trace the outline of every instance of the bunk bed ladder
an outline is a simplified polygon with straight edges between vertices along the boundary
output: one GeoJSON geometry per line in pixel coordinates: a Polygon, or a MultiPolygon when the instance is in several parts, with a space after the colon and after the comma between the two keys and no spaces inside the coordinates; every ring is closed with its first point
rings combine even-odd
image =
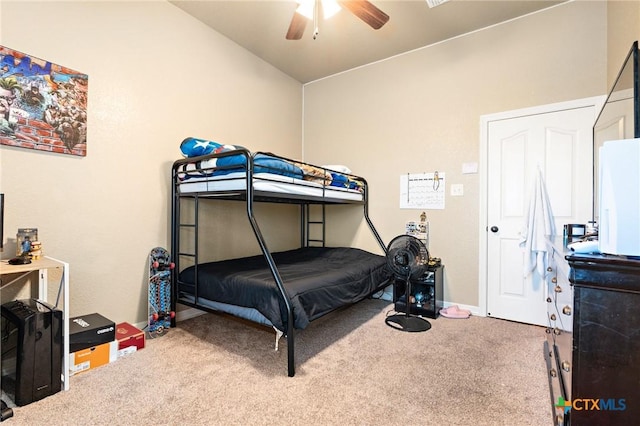
{"type": "MultiPolygon", "coordinates": [[[[175,312],[177,308],[177,284],[178,274],[181,269],[180,262],[182,258],[190,258],[197,272],[199,262],[198,259],[198,237],[198,219],[199,199],[198,194],[191,196],[182,198],[190,198],[193,202],[193,216],[190,222],[183,222],[181,212],[181,196],[176,193],[174,188],[172,212],[172,224],[171,251],[175,266],[172,272],[171,310],[175,312]],[[181,243],[181,231],[184,229],[193,229],[193,245],[191,249],[184,250],[181,243]]],[[[194,287],[194,297],[197,304],[198,298],[198,286],[194,287]]],[[[174,328],[176,324],[176,319],[172,318],[171,323],[174,328]]]]}
{"type": "MultiPolygon", "coordinates": [[[[314,206],[320,208],[321,212],[321,217],[316,220],[312,220],[311,204],[305,204],[301,210],[301,227],[302,225],[301,234],[301,245],[305,247],[316,246],[326,247],[326,233],[326,208],[324,204],[314,206]],[[312,231],[312,225],[314,225],[314,231],[312,231]],[[321,228],[320,232],[318,231],[317,227],[321,228]],[[318,237],[318,233],[322,234],[318,237]],[[313,232],[313,238],[311,237],[313,232]]],[[[315,217],[317,216],[317,211],[315,217]]]]}
{"type": "Polygon", "coordinates": [[[199,203],[200,199],[198,193],[190,198],[193,200],[193,217],[191,221],[187,223],[183,222],[178,216],[178,233],[177,237],[180,237],[180,230],[187,228],[193,229],[193,246],[190,251],[179,251],[175,257],[187,257],[192,258],[196,269],[198,264],[198,243],[199,233],[197,232],[198,228],[198,219],[199,203]]]}

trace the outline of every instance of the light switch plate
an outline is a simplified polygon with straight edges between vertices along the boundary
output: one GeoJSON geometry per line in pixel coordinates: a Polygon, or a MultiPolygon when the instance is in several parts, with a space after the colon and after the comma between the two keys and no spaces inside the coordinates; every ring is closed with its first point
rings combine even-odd
{"type": "Polygon", "coordinates": [[[451,196],[462,196],[464,192],[463,185],[464,184],[452,184],[450,190],[451,196]]]}

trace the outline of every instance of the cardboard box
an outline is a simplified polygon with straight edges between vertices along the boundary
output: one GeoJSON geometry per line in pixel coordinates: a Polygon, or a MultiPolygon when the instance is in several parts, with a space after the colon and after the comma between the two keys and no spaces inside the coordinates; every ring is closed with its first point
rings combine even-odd
{"type": "Polygon", "coordinates": [[[107,364],[116,360],[117,359],[118,345],[118,341],[114,341],[70,353],[69,364],[70,376],[81,373],[100,366],[107,364]]]}
{"type": "Polygon", "coordinates": [[[134,346],[136,351],[145,348],[145,336],[143,331],[132,325],[126,322],[117,324],[116,329],[116,339],[118,342],[118,349],[123,355],[135,351],[132,349],[126,349],[134,346]]]}
{"type": "Polygon", "coordinates": [[[83,349],[89,348],[110,342],[115,341],[115,323],[99,314],[94,313],[92,314],[75,317],[70,319],[69,324],[69,340],[70,352],[76,352],[83,349]]]}

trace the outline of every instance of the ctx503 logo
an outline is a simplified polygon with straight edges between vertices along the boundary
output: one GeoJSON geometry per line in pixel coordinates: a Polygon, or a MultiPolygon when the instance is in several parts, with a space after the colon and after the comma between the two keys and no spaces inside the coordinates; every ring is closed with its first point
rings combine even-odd
{"type": "Polygon", "coordinates": [[[555,407],[559,409],[563,409],[566,414],[569,410],[582,411],[622,411],[626,410],[626,403],[625,399],[584,398],[574,399],[568,402],[561,397],[559,397],[555,407]]]}

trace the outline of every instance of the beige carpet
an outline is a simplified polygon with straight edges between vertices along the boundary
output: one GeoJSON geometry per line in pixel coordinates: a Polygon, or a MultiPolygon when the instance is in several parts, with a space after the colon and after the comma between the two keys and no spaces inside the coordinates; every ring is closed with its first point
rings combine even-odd
{"type": "Polygon", "coordinates": [[[385,325],[384,318],[391,305],[381,300],[366,300],[356,305],[324,317],[298,333],[296,342],[297,370],[295,378],[287,377],[286,339],[281,339],[279,352],[274,352],[274,331],[222,315],[208,314],[182,322],[165,336],[147,341],[146,348],[110,364],[70,378],[70,391],[61,392],[27,406],[14,408],[14,417],[6,421],[7,425],[41,425],[45,424],[84,425],[144,424],[163,425],[191,424],[284,425],[551,425],[551,407],[542,349],[545,336],[543,328],[494,319],[474,317],[465,320],[440,318],[432,321],[432,329],[423,333],[402,333],[385,325]]]}

